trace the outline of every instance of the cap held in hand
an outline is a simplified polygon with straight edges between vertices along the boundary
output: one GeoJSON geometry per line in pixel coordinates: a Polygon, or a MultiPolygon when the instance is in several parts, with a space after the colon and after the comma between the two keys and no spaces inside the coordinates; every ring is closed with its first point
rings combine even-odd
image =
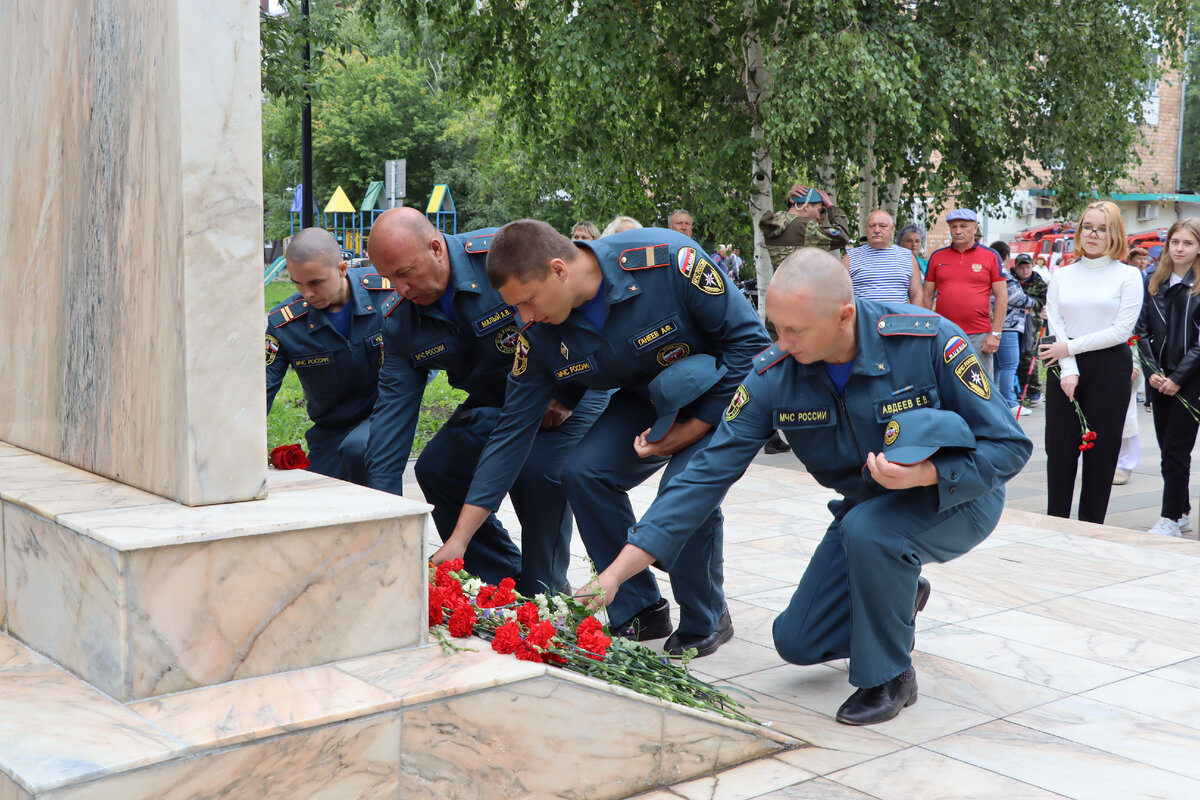
{"type": "Polygon", "coordinates": [[[882,452],[889,462],[902,465],[912,465],[928,459],[943,447],[974,448],[976,440],[965,420],[955,412],[933,408],[921,408],[897,414],[886,424],[882,452]]]}
{"type": "Polygon", "coordinates": [[[673,362],[650,382],[649,389],[651,399],[658,417],[646,437],[647,441],[656,442],[665,437],[675,422],[680,410],[697,400],[717,383],[728,371],[726,367],[718,365],[712,355],[696,354],[673,362]]]}

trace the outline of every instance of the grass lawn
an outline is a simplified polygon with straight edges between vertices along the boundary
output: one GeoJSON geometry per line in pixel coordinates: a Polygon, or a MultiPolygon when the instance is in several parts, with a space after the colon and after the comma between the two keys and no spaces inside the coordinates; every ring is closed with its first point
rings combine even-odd
{"type": "MultiPolygon", "coordinates": [[[[306,410],[303,392],[294,369],[289,369],[268,416],[268,449],[285,444],[299,443],[307,447],[303,435],[310,425],[306,410]]],[[[459,404],[466,398],[466,393],[450,387],[443,372],[439,372],[435,378],[426,386],[411,455],[417,456],[427,443],[459,404]]],[[[283,301],[295,290],[289,281],[274,281],[265,287],[266,312],[283,301]]]]}

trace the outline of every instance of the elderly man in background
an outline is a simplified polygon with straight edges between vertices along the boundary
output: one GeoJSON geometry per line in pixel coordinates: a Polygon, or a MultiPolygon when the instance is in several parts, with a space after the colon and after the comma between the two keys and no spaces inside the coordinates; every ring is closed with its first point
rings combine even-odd
{"type": "Polygon", "coordinates": [[[867,218],[867,244],[849,250],[843,260],[844,265],[849,269],[855,297],[884,302],[906,302],[916,305],[923,305],[923,293],[921,273],[915,255],[911,250],[892,243],[895,224],[890,214],[883,210],[875,210],[867,218]]]}
{"type": "Polygon", "coordinates": [[[975,241],[978,231],[978,219],[974,211],[969,209],[954,209],[946,217],[950,231],[951,245],[931,253],[924,288],[924,304],[961,327],[979,356],[980,361],[989,377],[994,376],[993,357],[1000,346],[1007,309],[1008,289],[999,254],[975,241]]]}
{"type": "Polygon", "coordinates": [[[692,215],[686,209],[677,209],[669,213],[668,218],[668,228],[691,238],[693,229],[694,221],[692,215]]]}

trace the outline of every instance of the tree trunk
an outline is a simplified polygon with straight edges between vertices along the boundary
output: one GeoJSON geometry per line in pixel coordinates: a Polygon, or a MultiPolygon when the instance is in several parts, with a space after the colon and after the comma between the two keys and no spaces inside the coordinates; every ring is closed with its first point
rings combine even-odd
{"type": "Polygon", "coordinates": [[[896,176],[886,183],[884,189],[884,195],[882,206],[892,217],[894,221],[897,219],[899,205],[901,198],[904,184],[904,180],[902,176],[896,176]]]}
{"type": "Polygon", "coordinates": [[[875,126],[872,122],[867,132],[866,151],[866,158],[861,171],[859,198],[859,231],[865,231],[867,218],[871,213],[879,208],[878,173],[878,166],[873,147],[876,136],[875,126]]]}
{"type": "Polygon", "coordinates": [[[773,166],[769,146],[765,140],[760,111],[762,99],[767,80],[761,37],[758,30],[751,28],[743,35],[742,44],[746,64],[743,78],[752,122],[751,137],[754,141],[752,172],[753,190],[750,195],[749,208],[753,228],[754,242],[753,254],[757,277],[758,306],[760,317],[765,318],[765,293],[773,272],[773,266],[758,222],[773,210],[772,189],[773,166]]]}

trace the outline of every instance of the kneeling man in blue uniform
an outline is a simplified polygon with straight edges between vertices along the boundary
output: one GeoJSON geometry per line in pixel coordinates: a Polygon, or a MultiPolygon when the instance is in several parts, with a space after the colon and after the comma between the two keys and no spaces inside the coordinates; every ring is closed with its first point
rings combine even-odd
{"type": "MultiPolygon", "coordinates": [[[[457,554],[500,499],[529,448],[546,404],[556,390],[575,385],[614,392],[606,409],[571,453],[561,476],[583,541],[597,568],[605,568],[625,545],[627,530],[636,520],[627,492],[665,466],[664,482],[680,471],[707,442],[752,358],[770,341],[752,308],[739,292],[729,291],[722,273],[694,241],[674,231],[650,228],[627,231],[590,242],[569,240],[541,221],[519,220],[502,227],[491,241],[486,267],[489,280],[529,325],[520,336],[502,413],[480,460],[464,509],[445,550],[434,555],[434,562],[457,554]],[[671,365],[700,354],[712,357],[676,410],[678,419],[658,436],[653,429],[661,415],[651,401],[650,383],[671,365]]],[[[722,518],[714,503],[689,526],[686,544],[670,566],[671,588],[680,607],[679,628],[672,634],[670,611],[645,563],[614,596],[608,613],[616,631],[642,640],[668,637],[663,649],[677,653],[693,647],[706,656],[734,634],[723,594],[722,518]]]]}
{"type": "Polygon", "coordinates": [[[265,348],[268,414],[289,366],[295,369],[305,395],[307,412],[314,425],[306,432],[311,471],[365,485],[367,481],[365,456],[369,435],[369,420],[376,400],[379,369],[384,359],[382,305],[393,289],[373,269],[349,268],[336,239],[326,230],[314,227],[302,230],[290,241],[285,255],[289,277],[298,290],[268,314],[265,348]]]}
{"type": "Polygon", "coordinates": [[[842,495],[830,505],[834,518],[789,603],[772,627],[776,649],[786,661],[808,665],[849,657],[849,680],[857,689],[836,713],[839,722],[861,726],[886,721],[917,700],[917,683],[911,660],[915,614],[928,598],[928,585],[920,577],[922,564],[957,558],[987,538],[1003,511],[1004,486],[1027,462],[1033,447],[995,392],[960,328],[942,317],[912,306],[855,299],[847,270],[829,253],[809,248],[796,251],[782,262],[767,291],[767,311],[780,340],[756,358],[754,366],[736,392],[713,439],[663,491],[628,536],[628,543],[613,563],[579,593],[607,603],[624,580],[656,560],[670,568],[687,545],[697,522],[712,510],[776,428],[784,431],[791,449],[817,481],[842,495]]]}

